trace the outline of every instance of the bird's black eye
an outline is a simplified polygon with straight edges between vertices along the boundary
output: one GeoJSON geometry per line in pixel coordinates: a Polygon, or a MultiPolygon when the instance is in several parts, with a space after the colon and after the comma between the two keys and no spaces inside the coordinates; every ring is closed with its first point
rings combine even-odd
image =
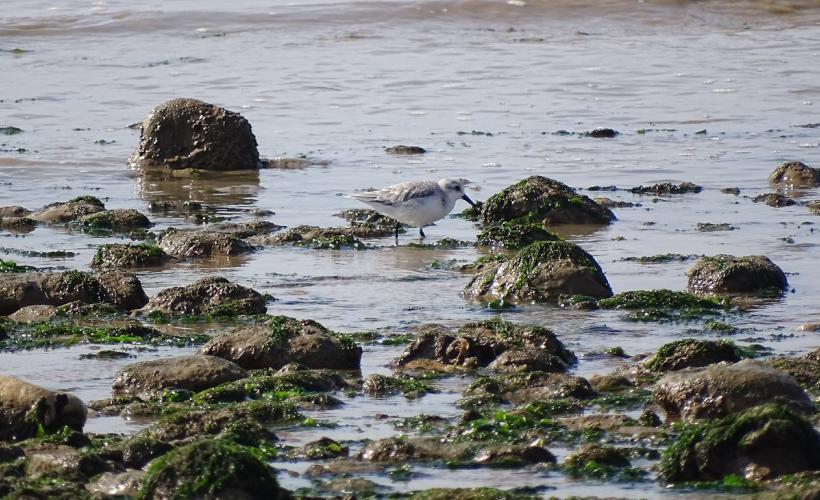
{"type": "Polygon", "coordinates": [[[459,186],[455,186],[455,191],[460,191],[461,189],[461,187],[459,186]]]}

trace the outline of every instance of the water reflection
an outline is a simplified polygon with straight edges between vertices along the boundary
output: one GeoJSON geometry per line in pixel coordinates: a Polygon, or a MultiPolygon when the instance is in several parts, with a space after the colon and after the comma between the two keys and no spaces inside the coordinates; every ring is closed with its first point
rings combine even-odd
{"type": "Polygon", "coordinates": [[[238,206],[243,207],[254,205],[258,199],[260,188],[260,176],[258,171],[249,170],[226,172],[197,171],[149,170],[139,170],[136,179],[137,194],[142,200],[170,206],[179,205],[186,202],[200,204],[207,208],[238,206]]]}

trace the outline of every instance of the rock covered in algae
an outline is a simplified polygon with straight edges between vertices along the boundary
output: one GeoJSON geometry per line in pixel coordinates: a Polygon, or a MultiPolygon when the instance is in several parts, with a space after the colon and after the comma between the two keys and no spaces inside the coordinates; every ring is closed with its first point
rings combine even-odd
{"type": "Polygon", "coordinates": [[[815,187],[820,185],[820,169],[811,167],[799,161],[789,161],[778,166],[769,176],[769,182],[773,184],[780,184],[789,187],[815,187]]]}
{"type": "Polygon", "coordinates": [[[146,310],[175,314],[204,314],[221,315],[264,314],[266,310],[265,298],[259,293],[254,290],[229,281],[225,278],[219,277],[205,277],[185,287],[174,287],[163,290],[149,301],[146,310]]]}
{"type": "Polygon", "coordinates": [[[592,256],[575,244],[563,241],[548,241],[534,243],[522,249],[510,259],[484,266],[465,288],[465,295],[472,299],[484,301],[499,300],[512,303],[553,301],[562,295],[582,295],[599,298],[612,296],[612,290],[601,268],[592,256]]]}
{"type": "Polygon", "coordinates": [[[700,258],[687,273],[688,277],[688,289],[694,293],[745,294],[762,295],[781,294],[788,285],[786,276],[782,269],[775,264],[767,257],[759,255],[739,257],[724,254],[700,258]]]}
{"type": "Polygon", "coordinates": [[[195,99],[177,98],[168,101],[156,107],[141,124],[139,147],[131,163],[140,168],[165,167],[172,169],[194,169],[224,171],[231,170],[258,169],[260,165],[257,143],[249,122],[239,114],[195,99]]]}

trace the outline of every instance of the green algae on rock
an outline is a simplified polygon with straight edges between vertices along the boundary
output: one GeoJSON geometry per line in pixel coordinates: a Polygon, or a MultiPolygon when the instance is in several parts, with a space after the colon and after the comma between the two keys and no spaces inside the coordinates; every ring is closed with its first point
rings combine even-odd
{"type": "Polygon", "coordinates": [[[208,231],[202,231],[178,230],[171,228],[163,233],[158,242],[159,247],[167,254],[177,258],[201,258],[221,256],[229,256],[245,254],[254,251],[254,247],[238,237],[232,234],[208,231]]]}
{"type": "Polygon", "coordinates": [[[73,222],[74,226],[86,232],[94,234],[99,233],[109,233],[113,232],[117,233],[126,232],[136,229],[152,227],[152,224],[146,216],[134,209],[115,209],[100,211],[80,217],[73,222]]]}
{"type": "Polygon", "coordinates": [[[725,340],[716,341],[693,339],[683,339],[665,344],[659,348],[657,352],[643,363],[644,368],[654,372],[661,372],[674,371],[690,367],[700,367],[720,362],[737,362],[744,358],[752,357],[747,351],[739,347],[733,342],[725,340]]]}
{"type": "Polygon", "coordinates": [[[482,268],[465,288],[464,294],[471,299],[485,301],[499,299],[510,303],[555,301],[560,295],[585,295],[599,298],[612,296],[612,290],[601,268],[592,256],[575,244],[563,241],[547,241],[534,243],[522,249],[508,260],[482,268]]]}
{"type": "Polygon", "coordinates": [[[98,268],[127,268],[150,267],[158,267],[169,261],[170,257],[158,246],[153,244],[143,243],[135,245],[131,245],[114,243],[115,244],[106,244],[99,247],[91,263],[91,267],[98,268]]]}
{"type": "Polygon", "coordinates": [[[208,500],[223,498],[261,499],[270,500],[289,498],[288,494],[280,489],[275,477],[270,468],[248,448],[223,439],[206,439],[189,444],[169,452],[151,464],[137,498],[141,500],[160,498],[198,498],[208,500]]]}
{"type": "Polygon", "coordinates": [[[781,295],[788,285],[785,273],[767,257],[761,255],[739,257],[723,254],[700,258],[687,273],[688,277],[688,288],[692,293],[743,294],[762,296],[781,295]]]}
{"type": "Polygon", "coordinates": [[[231,282],[223,277],[212,276],[201,279],[185,287],[174,287],[163,290],[151,299],[145,308],[148,311],[159,311],[163,313],[189,315],[225,315],[230,311],[231,315],[246,315],[264,314],[267,308],[265,297],[256,291],[231,282]]]}
{"type": "Polygon", "coordinates": [[[504,221],[485,227],[479,234],[477,238],[479,245],[517,250],[535,242],[542,241],[561,241],[560,237],[544,229],[542,225],[530,223],[524,223],[517,221],[504,221]]]}
{"type": "Polygon", "coordinates": [[[616,218],[611,211],[598,205],[588,197],[579,194],[573,189],[560,182],[540,176],[532,176],[511,186],[492,196],[482,206],[482,223],[489,224],[518,220],[523,223],[549,224],[608,224],[616,218]]]}
{"type": "Polygon", "coordinates": [[[766,404],[746,409],[712,422],[690,426],[681,435],[663,454],[660,466],[661,477],[668,482],[702,481],[717,480],[732,474],[751,479],[768,479],[787,474],[820,468],[820,435],[808,421],[787,407],[776,404],[766,404]]]}
{"type": "Polygon", "coordinates": [[[780,184],[792,188],[800,188],[815,187],[820,185],[820,169],[810,167],[803,163],[798,161],[788,161],[778,166],[770,175],[768,181],[773,184],[780,184]]]}
{"type": "Polygon", "coordinates": [[[724,307],[722,303],[716,299],[699,297],[687,292],[664,289],[642,290],[622,292],[611,297],[598,300],[597,304],[600,308],[609,309],[626,310],[631,312],[626,319],[637,321],[669,321],[699,319],[706,315],[716,314],[724,307]]]}

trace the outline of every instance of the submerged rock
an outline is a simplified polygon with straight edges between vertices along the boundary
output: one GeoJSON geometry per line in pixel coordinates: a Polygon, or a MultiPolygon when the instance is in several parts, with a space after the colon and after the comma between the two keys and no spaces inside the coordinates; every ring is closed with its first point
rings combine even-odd
{"type": "Polygon", "coordinates": [[[228,359],[247,369],[262,368],[279,368],[291,363],[298,363],[309,368],[349,369],[359,369],[362,349],[351,342],[335,334],[317,322],[309,320],[299,320],[284,316],[275,316],[265,325],[244,326],[215,337],[202,348],[202,353],[228,359]]]}
{"type": "Polygon", "coordinates": [[[418,146],[397,145],[384,149],[388,153],[398,155],[418,155],[426,153],[426,149],[418,146]]]}
{"type": "Polygon", "coordinates": [[[140,362],[128,365],[118,371],[112,384],[112,392],[115,397],[137,398],[146,401],[155,400],[161,397],[164,391],[171,389],[182,389],[192,391],[199,391],[249,376],[246,371],[234,363],[218,357],[201,355],[187,355],[140,362]]]}
{"type": "Polygon", "coordinates": [[[224,233],[233,235],[239,238],[247,238],[253,236],[266,235],[283,229],[283,227],[272,222],[260,219],[250,221],[237,223],[218,223],[209,225],[205,229],[206,232],[224,233]]]}
{"type": "Polygon", "coordinates": [[[531,223],[552,225],[557,224],[607,224],[616,219],[611,211],[597,204],[586,196],[578,194],[575,190],[557,181],[540,176],[531,176],[490,197],[482,206],[482,220],[485,225],[520,219],[522,223],[531,223]]]}
{"type": "Polygon", "coordinates": [[[171,258],[158,246],[144,243],[135,245],[131,245],[115,243],[113,244],[106,244],[99,247],[91,263],[91,267],[98,268],[113,269],[128,268],[151,267],[157,267],[166,263],[171,258]]]}
{"type": "Polygon", "coordinates": [[[490,365],[492,369],[503,372],[516,371],[530,367],[538,367],[548,371],[562,372],[577,361],[574,354],[565,347],[551,330],[533,325],[518,325],[497,319],[465,324],[456,332],[450,332],[443,328],[435,325],[424,328],[402,354],[392,362],[392,366],[413,368],[419,366],[419,361],[431,360],[443,366],[459,366],[474,368],[490,365]]]}
{"type": "Polygon", "coordinates": [[[73,221],[87,215],[103,211],[105,207],[102,201],[95,197],[91,196],[82,196],[66,202],[58,202],[47,205],[43,208],[28,215],[29,218],[40,222],[49,223],[64,223],[73,221]]]}
{"type": "Polygon", "coordinates": [[[139,168],[166,167],[172,169],[233,170],[258,169],[260,165],[257,143],[249,122],[239,114],[195,99],[176,98],[159,105],[147,116],[141,125],[139,148],[131,162],[139,168]]]}
{"type": "Polygon", "coordinates": [[[785,273],[766,256],[751,256],[737,257],[730,255],[717,255],[699,259],[687,273],[688,277],[688,289],[694,293],[747,294],[762,295],[781,294],[788,285],[785,273]]]}
{"type": "Polygon", "coordinates": [[[769,176],[769,182],[773,184],[781,184],[790,187],[815,187],[820,185],[820,169],[810,167],[803,163],[798,161],[790,161],[782,164],[775,169],[769,176]]]}
{"type": "Polygon", "coordinates": [[[564,464],[564,469],[580,469],[590,462],[611,467],[628,467],[632,464],[623,450],[611,446],[592,444],[583,447],[566,458],[564,464]]]}
{"type": "Polygon", "coordinates": [[[38,221],[27,217],[0,216],[0,229],[6,230],[10,232],[26,233],[34,230],[38,221]]]}
{"type": "Polygon", "coordinates": [[[701,367],[720,362],[737,362],[748,355],[733,342],[724,340],[718,341],[691,339],[684,339],[665,344],[650,358],[643,363],[644,367],[653,372],[663,372],[679,370],[690,367],[701,367]]]}
{"type": "Polygon", "coordinates": [[[752,201],[756,203],[764,203],[770,207],[779,208],[796,205],[796,201],[779,193],[766,193],[754,197],[752,201]]]}
{"type": "Polygon", "coordinates": [[[41,429],[49,433],[57,431],[66,426],[77,431],[81,431],[86,421],[87,411],[83,402],[71,394],[52,391],[23,381],[15,377],[0,374],[0,440],[21,440],[36,436],[41,429]]]}
{"type": "Polygon", "coordinates": [[[58,273],[0,273],[0,315],[10,314],[26,306],[39,305],[49,305],[58,306],[77,301],[84,304],[109,303],[126,310],[134,309],[145,305],[147,299],[139,281],[134,275],[120,272],[104,273],[98,276],[79,271],[67,271],[58,273]]]}
{"type": "Polygon", "coordinates": [[[262,314],[266,312],[265,298],[256,291],[231,282],[221,277],[205,277],[185,287],[174,287],[163,290],[150,300],[145,309],[149,311],[159,311],[172,314],[200,314],[223,315],[262,314]]]}
{"type": "Polygon", "coordinates": [[[787,474],[820,468],[820,436],[810,423],[787,407],[775,404],[765,404],[734,413],[716,421],[690,427],[664,452],[660,466],[661,475],[664,480],[671,482],[720,480],[728,475],[737,475],[753,480],[769,479],[787,474]]]}
{"type": "Polygon", "coordinates": [[[815,408],[812,400],[792,377],[756,361],[745,360],[731,365],[716,364],[701,368],[691,368],[667,374],[658,382],[654,390],[655,401],[672,417],[690,421],[701,419],[719,418],[757,405],[772,402],[786,405],[799,411],[811,411],[815,408]]]}
{"type": "Polygon", "coordinates": [[[388,229],[366,225],[356,225],[342,228],[338,227],[323,228],[315,226],[301,225],[273,235],[266,235],[248,239],[251,243],[259,245],[269,245],[274,246],[291,245],[317,249],[330,249],[337,250],[345,248],[360,250],[368,247],[357,238],[379,237],[393,234],[394,229],[388,229]]]}
{"type": "Polygon", "coordinates": [[[676,194],[699,193],[702,191],[702,187],[690,182],[684,182],[678,185],[671,183],[663,183],[647,186],[639,186],[631,188],[630,192],[637,194],[646,194],[663,195],[676,194]]]}
{"type": "Polygon", "coordinates": [[[538,242],[525,247],[509,260],[486,266],[477,274],[465,288],[465,295],[476,300],[500,300],[513,303],[554,301],[561,295],[584,295],[598,298],[611,296],[612,292],[604,273],[594,258],[578,246],[568,242],[538,242]]]}
{"type": "Polygon", "coordinates": [[[202,231],[189,231],[170,229],[163,234],[158,243],[159,247],[167,254],[177,258],[192,258],[239,255],[251,252],[255,249],[249,244],[235,235],[226,233],[202,231]]]}
{"type": "Polygon", "coordinates": [[[227,498],[270,500],[291,498],[289,494],[280,488],[270,468],[249,449],[226,440],[215,439],[198,441],[173,450],[150,465],[137,499],[148,499],[194,498],[208,500],[227,498]]]}

